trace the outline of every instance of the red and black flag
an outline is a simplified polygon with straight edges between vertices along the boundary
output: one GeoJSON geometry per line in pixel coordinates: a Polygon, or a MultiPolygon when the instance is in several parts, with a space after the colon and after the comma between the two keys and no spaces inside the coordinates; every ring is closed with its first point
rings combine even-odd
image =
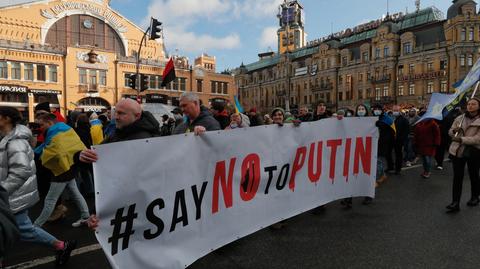
{"type": "Polygon", "coordinates": [[[171,82],[176,78],[175,69],[174,65],[173,58],[170,58],[163,72],[162,76],[163,80],[161,84],[161,87],[164,87],[171,82]]]}

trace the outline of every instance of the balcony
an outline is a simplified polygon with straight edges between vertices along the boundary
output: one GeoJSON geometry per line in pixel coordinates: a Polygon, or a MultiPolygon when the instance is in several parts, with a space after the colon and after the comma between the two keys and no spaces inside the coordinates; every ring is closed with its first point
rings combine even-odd
{"type": "Polygon", "coordinates": [[[99,89],[99,88],[98,84],[85,84],[83,85],[79,85],[79,93],[97,93],[99,89]]]}
{"type": "Polygon", "coordinates": [[[379,98],[374,97],[370,98],[370,103],[373,104],[382,104],[382,105],[394,103],[394,98],[389,96],[383,96],[379,98]]]}
{"type": "Polygon", "coordinates": [[[334,88],[333,87],[332,83],[327,83],[325,84],[318,85],[316,86],[311,88],[312,93],[313,92],[326,91],[330,91],[334,88]]]}
{"type": "Polygon", "coordinates": [[[284,90],[280,90],[282,91],[277,91],[276,94],[277,97],[282,97],[286,96],[286,91],[284,90]]]}
{"type": "Polygon", "coordinates": [[[380,76],[378,77],[372,76],[368,79],[373,83],[383,83],[390,82],[391,80],[391,74],[387,74],[389,75],[380,76]]]}

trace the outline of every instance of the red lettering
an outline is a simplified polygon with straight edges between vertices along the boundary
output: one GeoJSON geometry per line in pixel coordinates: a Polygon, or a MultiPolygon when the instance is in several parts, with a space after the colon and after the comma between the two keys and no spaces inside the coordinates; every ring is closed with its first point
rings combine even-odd
{"type": "Polygon", "coordinates": [[[232,193],[232,187],[233,175],[236,159],[237,158],[231,158],[230,161],[228,178],[227,182],[226,176],[226,172],[225,161],[217,162],[215,170],[214,180],[213,184],[212,205],[212,214],[218,213],[219,193],[219,181],[221,185],[224,201],[226,208],[230,208],[233,204],[232,193]]]}
{"type": "Polygon", "coordinates": [[[359,171],[359,163],[361,158],[362,164],[362,166],[364,173],[369,175],[371,174],[371,170],[372,148],[372,137],[366,137],[366,146],[364,146],[362,137],[357,137],[356,140],[355,150],[354,157],[354,171],[353,171],[355,175],[358,175],[359,171]]]}
{"type": "Polygon", "coordinates": [[[331,148],[330,162],[330,166],[329,177],[333,185],[334,182],[335,172],[336,157],[337,149],[342,143],[342,139],[336,139],[334,140],[328,140],[327,142],[327,146],[331,148]]]}
{"type": "Polygon", "coordinates": [[[346,142],[345,152],[344,159],[343,176],[346,177],[346,181],[348,182],[349,169],[350,159],[351,145],[352,139],[347,137],[346,142]]]}
{"type": "Polygon", "coordinates": [[[256,154],[249,154],[242,163],[241,181],[240,188],[240,196],[243,201],[248,201],[252,200],[255,196],[257,192],[260,182],[260,157],[256,154]]]}
{"type": "Polygon", "coordinates": [[[322,168],[322,159],[323,147],[323,143],[324,142],[320,141],[317,146],[317,168],[314,172],[315,144],[316,143],[312,143],[310,146],[308,164],[308,174],[309,180],[313,183],[314,183],[318,182],[321,176],[322,168]]]}
{"type": "Polygon", "coordinates": [[[306,157],[306,151],[307,151],[306,147],[301,147],[297,149],[296,154],[293,165],[291,177],[290,178],[289,187],[293,192],[295,188],[295,177],[297,172],[303,167],[306,157]]]}

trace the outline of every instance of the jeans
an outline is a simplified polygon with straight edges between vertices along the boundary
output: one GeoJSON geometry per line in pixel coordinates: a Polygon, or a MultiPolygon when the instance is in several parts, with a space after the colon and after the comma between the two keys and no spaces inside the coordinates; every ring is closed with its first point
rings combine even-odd
{"type": "Polygon", "coordinates": [[[467,165],[468,169],[469,176],[471,184],[471,198],[477,198],[480,193],[480,183],[479,174],[480,162],[477,157],[471,158],[462,158],[454,157],[452,160],[454,175],[452,193],[452,202],[460,202],[462,191],[462,187],[464,175],[465,165],[467,165]]]}
{"type": "Polygon", "coordinates": [[[416,156],[413,144],[413,137],[409,137],[407,140],[407,142],[405,144],[405,150],[404,148],[405,154],[405,161],[412,162],[413,162],[416,156]]]}
{"type": "Polygon", "coordinates": [[[381,177],[385,175],[385,170],[386,162],[387,162],[385,157],[379,156],[377,156],[377,166],[376,177],[377,181],[381,177]]]}
{"type": "Polygon", "coordinates": [[[14,215],[16,222],[20,232],[20,238],[22,241],[38,243],[44,244],[49,246],[54,247],[54,243],[58,240],[41,228],[33,225],[28,215],[28,211],[24,210],[14,215]]]}
{"type": "Polygon", "coordinates": [[[78,208],[81,214],[81,218],[85,219],[89,217],[89,212],[88,207],[85,200],[78,190],[75,179],[72,179],[71,181],[59,183],[57,182],[51,182],[50,188],[44,202],[44,207],[39,217],[34,221],[35,225],[41,227],[48,219],[52,213],[55,207],[57,201],[65,189],[70,192],[70,197],[78,208]]]}
{"type": "Polygon", "coordinates": [[[433,157],[431,156],[422,155],[422,159],[423,163],[424,172],[429,173],[431,172],[432,165],[433,159],[433,157]]]}

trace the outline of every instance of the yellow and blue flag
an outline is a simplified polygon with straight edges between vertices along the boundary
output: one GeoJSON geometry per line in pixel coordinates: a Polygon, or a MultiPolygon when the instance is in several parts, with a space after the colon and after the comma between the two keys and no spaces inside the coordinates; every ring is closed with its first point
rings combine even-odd
{"type": "Polygon", "coordinates": [[[101,144],[104,139],[103,128],[102,122],[98,119],[93,119],[95,120],[90,121],[91,126],[90,131],[92,140],[92,144],[95,145],[101,144]]]}
{"type": "Polygon", "coordinates": [[[70,170],[74,163],[74,155],[80,151],[86,149],[86,147],[72,128],[64,123],[60,122],[48,128],[44,142],[34,150],[36,154],[40,155],[41,164],[50,170],[51,170],[54,176],[58,176],[70,170]]]}
{"type": "Polygon", "coordinates": [[[240,113],[244,113],[244,110],[239,101],[238,96],[235,95],[234,97],[235,105],[235,110],[237,114],[240,113]]]}
{"type": "Polygon", "coordinates": [[[396,129],[394,119],[387,114],[385,113],[380,117],[380,121],[384,123],[393,129],[393,130],[396,136],[396,129]]]}

